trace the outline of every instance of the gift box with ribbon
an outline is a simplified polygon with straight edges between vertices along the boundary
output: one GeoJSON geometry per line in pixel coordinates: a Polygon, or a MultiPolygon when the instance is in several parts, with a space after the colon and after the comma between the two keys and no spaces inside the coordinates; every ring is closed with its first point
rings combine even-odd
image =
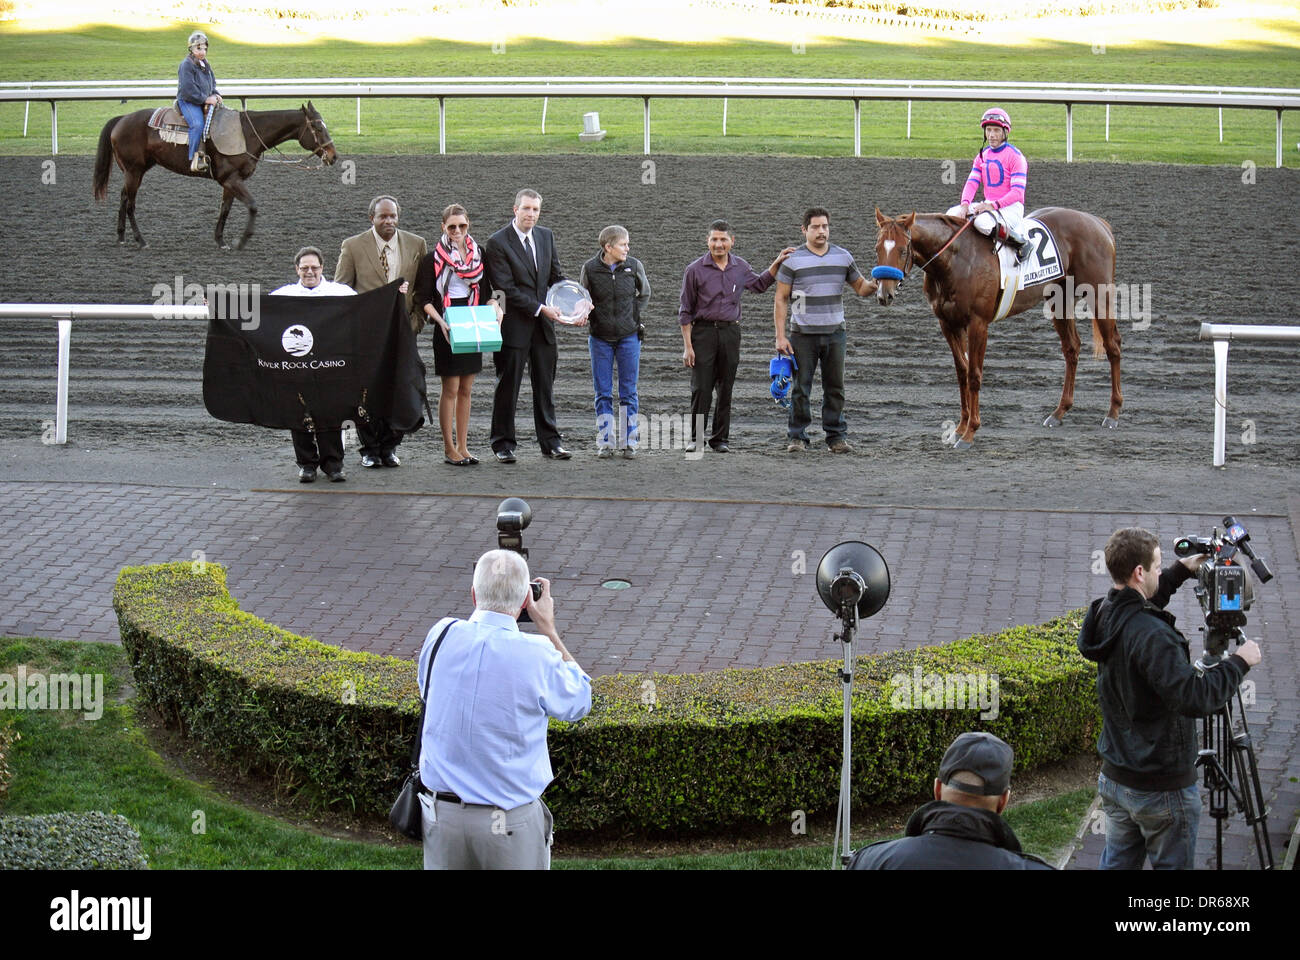
{"type": "Polygon", "coordinates": [[[453,354],[499,351],[503,345],[495,307],[491,305],[474,306],[453,306],[446,309],[444,317],[449,327],[449,338],[453,354]]]}

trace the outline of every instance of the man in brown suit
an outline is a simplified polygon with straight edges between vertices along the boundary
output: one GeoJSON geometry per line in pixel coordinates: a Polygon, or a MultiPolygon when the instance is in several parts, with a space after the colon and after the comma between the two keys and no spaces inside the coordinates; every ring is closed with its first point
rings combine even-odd
{"type": "MultiPolygon", "coordinates": [[[[394,197],[382,195],[372,199],[368,209],[372,229],[343,240],[334,279],[363,294],[400,278],[405,281],[400,289],[406,297],[407,312],[415,332],[419,332],[424,322],[421,313],[414,308],[412,285],[419,264],[428,252],[426,239],[398,228],[400,207],[394,197]]],[[[370,424],[359,420],[357,427],[362,467],[401,466],[394,449],[402,440],[402,432],[392,430],[387,422],[372,417],[370,424]]]]}

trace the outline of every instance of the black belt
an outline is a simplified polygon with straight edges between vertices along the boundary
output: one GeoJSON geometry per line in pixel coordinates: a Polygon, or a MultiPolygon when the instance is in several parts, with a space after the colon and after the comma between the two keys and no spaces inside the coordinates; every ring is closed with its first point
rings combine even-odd
{"type": "Polygon", "coordinates": [[[453,793],[444,791],[433,792],[434,799],[454,803],[472,807],[477,807],[481,806],[486,807],[495,806],[492,804],[487,804],[467,803],[453,793]]]}
{"type": "Polygon", "coordinates": [[[715,326],[722,326],[736,324],[740,321],[724,320],[712,320],[701,319],[692,321],[692,325],[715,326]]]}

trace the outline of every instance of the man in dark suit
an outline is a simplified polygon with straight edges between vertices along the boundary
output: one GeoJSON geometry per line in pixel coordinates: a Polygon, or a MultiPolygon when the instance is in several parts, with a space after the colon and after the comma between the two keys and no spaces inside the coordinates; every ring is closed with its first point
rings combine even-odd
{"type": "Polygon", "coordinates": [[[540,214],[541,196],[533,190],[523,189],[515,196],[513,221],[492,235],[486,243],[484,258],[494,297],[500,292],[505,298],[502,326],[502,349],[493,355],[497,374],[491,426],[491,445],[498,462],[513,463],[516,459],[515,414],[525,365],[529,368],[536,433],[544,457],[569,460],[571,453],[562,447],[553,404],[553,388],[558,358],[554,321],[560,317],[560,311],[544,303],[549,286],[564,279],[551,230],[536,225],[540,214]]]}
{"type": "MultiPolygon", "coordinates": [[[[345,284],[360,293],[379,288],[400,277],[406,281],[400,289],[406,296],[407,313],[417,335],[424,324],[422,312],[414,310],[411,286],[420,262],[427,253],[427,241],[419,236],[397,228],[401,208],[393,197],[382,194],[371,201],[368,211],[372,226],[370,230],[343,240],[335,274],[335,282],[345,284]]],[[[393,430],[386,421],[374,417],[369,424],[359,419],[357,424],[362,466],[368,468],[401,466],[395,450],[402,438],[402,432],[393,430]]]]}

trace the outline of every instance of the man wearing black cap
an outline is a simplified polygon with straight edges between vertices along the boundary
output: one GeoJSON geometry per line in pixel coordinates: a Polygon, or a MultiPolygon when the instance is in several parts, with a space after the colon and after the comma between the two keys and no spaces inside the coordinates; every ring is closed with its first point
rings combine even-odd
{"type": "Polygon", "coordinates": [[[917,809],[909,819],[903,839],[877,842],[854,853],[848,869],[864,870],[883,869],[949,870],[971,869],[1052,870],[1044,860],[1022,852],[1018,839],[1000,815],[1009,803],[1013,748],[993,734],[970,731],[959,736],[945,752],[934,786],[934,800],[917,809]]]}

